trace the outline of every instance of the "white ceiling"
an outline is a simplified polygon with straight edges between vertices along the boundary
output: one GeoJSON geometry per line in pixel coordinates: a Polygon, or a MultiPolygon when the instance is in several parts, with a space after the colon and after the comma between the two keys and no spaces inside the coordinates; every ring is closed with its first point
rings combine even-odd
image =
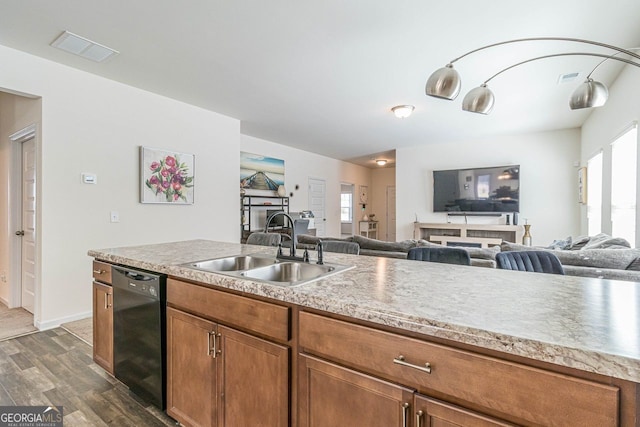
{"type": "MultiPolygon", "coordinates": [[[[640,46],[640,0],[495,0],[489,1],[461,0],[437,1],[427,0],[267,0],[101,0],[2,0],[0,4],[0,43],[10,47],[240,119],[242,133],[343,160],[371,164],[378,153],[391,153],[397,148],[501,134],[580,127],[590,112],[569,110],[568,98],[579,82],[557,85],[559,74],[580,71],[583,78],[600,59],[591,57],[562,57],[533,62],[504,73],[489,84],[496,96],[496,106],[489,117],[461,111],[461,100],[465,93],[504,67],[534,56],[570,51],[612,53],[589,45],[563,42],[527,42],[493,48],[473,54],[455,64],[464,79],[460,97],[452,103],[424,96],[424,85],[430,73],[465,52],[487,44],[514,38],[549,36],[584,38],[626,47],[640,46]],[[122,52],[102,65],[53,48],[49,45],[65,29],[122,52]],[[410,119],[396,119],[389,109],[396,104],[413,104],[416,108],[410,119]]],[[[593,77],[610,86],[623,65],[610,60],[593,77]]]]}

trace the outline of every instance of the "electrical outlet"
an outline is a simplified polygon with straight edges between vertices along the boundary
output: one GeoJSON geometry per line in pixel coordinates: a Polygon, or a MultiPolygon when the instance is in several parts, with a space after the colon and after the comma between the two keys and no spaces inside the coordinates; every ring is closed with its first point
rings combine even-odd
{"type": "Polygon", "coordinates": [[[120,219],[119,218],[119,212],[117,211],[111,211],[110,214],[110,222],[113,223],[119,223],[120,219]]]}

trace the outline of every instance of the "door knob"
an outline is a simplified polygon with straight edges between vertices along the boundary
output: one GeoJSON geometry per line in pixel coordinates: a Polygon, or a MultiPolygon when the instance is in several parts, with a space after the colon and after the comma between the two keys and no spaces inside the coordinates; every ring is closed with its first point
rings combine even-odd
{"type": "Polygon", "coordinates": [[[23,230],[19,230],[21,231],[17,231],[16,230],[15,235],[20,236],[24,236],[24,234],[25,234],[23,230]]]}

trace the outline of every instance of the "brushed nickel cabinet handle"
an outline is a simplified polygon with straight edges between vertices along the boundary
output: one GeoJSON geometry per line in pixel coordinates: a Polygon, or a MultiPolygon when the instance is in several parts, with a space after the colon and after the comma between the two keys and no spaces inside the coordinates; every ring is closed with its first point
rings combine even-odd
{"type": "Polygon", "coordinates": [[[107,308],[113,307],[112,306],[112,302],[113,298],[112,294],[106,294],[107,296],[107,308]]]}
{"type": "Polygon", "coordinates": [[[98,269],[100,270],[93,270],[93,273],[98,274],[98,275],[106,273],[106,270],[102,270],[98,269]]]}
{"type": "Polygon", "coordinates": [[[406,402],[402,404],[402,427],[408,427],[408,421],[409,403],[406,402]]]}
{"type": "Polygon", "coordinates": [[[106,292],[104,295],[104,309],[107,310],[108,308],[108,295],[106,292]]]}
{"type": "Polygon", "coordinates": [[[422,410],[420,410],[416,412],[416,427],[421,427],[422,423],[422,417],[424,413],[422,410]]]}
{"type": "Polygon", "coordinates": [[[399,355],[398,357],[393,359],[393,363],[412,368],[417,369],[430,374],[431,372],[431,366],[429,362],[426,362],[424,366],[415,365],[407,362],[406,363],[405,358],[403,355],[399,355]]]}
{"type": "Polygon", "coordinates": [[[215,331],[209,331],[208,333],[207,348],[207,355],[211,356],[213,352],[213,356],[215,359],[215,351],[216,353],[215,344],[215,331]],[[212,340],[213,337],[213,342],[212,340]]]}

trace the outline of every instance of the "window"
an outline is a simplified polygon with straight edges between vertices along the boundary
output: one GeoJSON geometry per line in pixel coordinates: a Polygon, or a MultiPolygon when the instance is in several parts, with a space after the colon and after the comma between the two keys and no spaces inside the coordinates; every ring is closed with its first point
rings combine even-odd
{"type": "Polygon", "coordinates": [[[629,241],[634,248],[636,240],[636,191],[637,169],[637,126],[635,125],[619,137],[612,144],[612,175],[611,208],[612,233],[613,237],[622,237],[629,241]]]}
{"type": "Polygon", "coordinates": [[[352,222],[353,197],[353,193],[341,193],[341,222],[348,222],[348,223],[352,222]]]}
{"type": "Polygon", "coordinates": [[[602,217],[602,195],[603,161],[603,153],[601,151],[588,160],[587,165],[587,213],[588,235],[592,236],[601,233],[602,217]]]}
{"type": "Polygon", "coordinates": [[[490,183],[491,175],[481,175],[477,177],[477,185],[476,183],[477,191],[477,198],[489,198],[490,183]]]}

